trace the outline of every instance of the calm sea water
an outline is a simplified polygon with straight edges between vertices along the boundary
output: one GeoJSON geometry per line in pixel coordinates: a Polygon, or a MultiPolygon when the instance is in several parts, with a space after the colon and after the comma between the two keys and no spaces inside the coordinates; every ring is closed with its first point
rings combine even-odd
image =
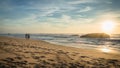
{"type": "MultiPolygon", "coordinates": [[[[97,39],[93,38],[80,38],[81,35],[76,35],[78,34],[74,35],[76,34],[30,34],[31,39],[43,40],[48,42],[60,45],[73,47],[82,48],[95,48],[99,47],[106,46],[113,48],[120,51],[120,34],[116,34],[110,36],[112,37],[109,39],[103,39],[95,38],[97,39]]],[[[6,36],[13,37],[24,38],[25,36],[25,34],[0,34],[0,36],[6,36]]]]}

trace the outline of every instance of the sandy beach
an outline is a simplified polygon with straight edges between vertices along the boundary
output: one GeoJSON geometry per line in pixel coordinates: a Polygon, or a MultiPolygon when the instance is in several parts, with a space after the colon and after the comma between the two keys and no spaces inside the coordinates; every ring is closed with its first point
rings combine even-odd
{"type": "Polygon", "coordinates": [[[30,39],[28,40],[19,38],[5,37],[0,36],[0,68],[120,68],[120,54],[118,53],[105,53],[98,50],[87,49],[77,48],[69,47],[58,45],[52,44],[44,41],[38,40],[34,40],[30,39]]]}

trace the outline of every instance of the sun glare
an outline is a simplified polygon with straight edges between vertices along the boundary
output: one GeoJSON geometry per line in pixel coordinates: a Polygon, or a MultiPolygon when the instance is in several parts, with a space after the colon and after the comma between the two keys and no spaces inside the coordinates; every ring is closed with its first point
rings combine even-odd
{"type": "Polygon", "coordinates": [[[104,21],[102,25],[102,31],[106,33],[111,34],[114,29],[115,25],[116,24],[112,21],[109,20],[105,21],[104,21]]]}
{"type": "Polygon", "coordinates": [[[111,51],[109,48],[105,47],[101,49],[102,52],[106,52],[107,53],[111,51]]]}

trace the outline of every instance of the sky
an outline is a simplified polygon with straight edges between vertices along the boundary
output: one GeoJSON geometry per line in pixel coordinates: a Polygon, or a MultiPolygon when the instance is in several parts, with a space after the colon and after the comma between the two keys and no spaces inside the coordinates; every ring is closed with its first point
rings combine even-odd
{"type": "Polygon", "coordinates": [[[0,0],[0,33],[99,33],[104,32],[102,28],[102,24],[106,21],[113,21],[115,25],[115,27],[113,31],[111,33],[117,34],[115,33],[120,33],[120,0],[0,0]]]}

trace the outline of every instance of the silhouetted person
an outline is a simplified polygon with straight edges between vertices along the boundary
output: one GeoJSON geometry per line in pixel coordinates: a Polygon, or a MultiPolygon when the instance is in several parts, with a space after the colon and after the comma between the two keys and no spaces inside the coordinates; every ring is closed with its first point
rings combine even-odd
{"type": "Polygon", "coordinates": [[[30,35],[29,33],[27,38],[30,39],[30,35]]]}
{"type": "Polygon", "coordinates": [[[27,39],[27,34],[25,34],[25,38],[27,39]]]}

